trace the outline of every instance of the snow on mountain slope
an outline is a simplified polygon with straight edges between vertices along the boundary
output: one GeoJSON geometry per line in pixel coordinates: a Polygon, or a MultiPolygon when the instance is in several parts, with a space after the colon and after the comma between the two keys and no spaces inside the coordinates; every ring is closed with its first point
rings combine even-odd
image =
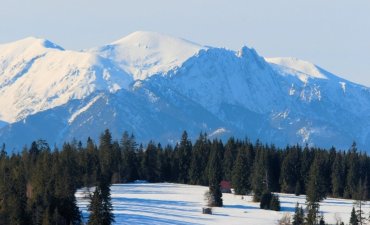
{"type": "Polygon", "coordinates": [[[198,104],[175,92],[167,89],[167,93],[161,91],[143,88],[135,91],[131,91],[122,89],[114,93],[104,92],[99,91],[83,99],[79,99],[71,100],[66,104],[31,115],[23,120],[0,129],[0,143],[6,142],[8,150],[19,150],[26,144],[30,144],[33,140],[41,138],[47,140],[51,145],[56,144],[60,146],[66,141],[76,139],[84,142],[89,137],[98,140],[101,132],[108,128],[111,130],[114,138],[120,138],[122,134],[123,130],[134,133],[138,141],[147,142],[154,139],[163,143],[176,143],[184,130],[187,130],[190,136],[194,138],[198,136],[200,131],[212,133],[220,127],[226,126],[226,124],[219,120],[216,116],[204,109],[198,104]],[[19,141],[19,137],[22,137],[22,142],[19,141]],[[153,101],[154,96],[157,100],[153,101]]]}
{"type": "Polygon", "coordinates": [[[0,130],[0,141],[18,149],[32,140],[43,138],[53,143],[60,144],[75,138],[83,141],[89,136],[97,138],[104,129],[109,128],[117,139],[125,129],[135,134],[139,141],[157,140],[163,143],[175,143],[183,130],[187,130],[190,137],[195,138],[202,131],[221,138],[232,136],[256,139],[282,146],[299,143],[328,147],[335,146],[345,149],[355,140],[360,148],[365,148],[370,145],[370,89],[340,78],[311,63],[296,59],[285,58],[265,59],[258,55],[255,50],[244,47],[239,51],[200,46],[187,41],[152,32],[137,32],[104,47],[82,52],[67,51],[48,41],[32,38],[0,46],[0,102],[8,107],[0,108],[0,121],[4,121],[0,130]]]}
{"type": "Polygon", "coordinates": [[[179,67],[190,57],[198,53],[202,49],[206,49],[206,47],[191,42],[186,40],[165,35],[160,33],[152,32],[138,31],[127,36],[108,45],[90,50],[88,51],[96,53],[102,56],[113,60],[123,69],[134,76],[135,81],[136,79],[142,80],[154,74],[161,73],[165,73],[172,69],[179,67]]]}
{"type": "Polygon", "coordinates": [[[67,103],[70,99],[80,99],[87,96],[96,90],[109,90],[113,92],[126,87],[133,79],[123,71],[108,60],[100,57],[91,53],[66,51],[51,42],[40,39],[28,38],[23,40],[6,45],[0,45],[0,102],[8,107],[0,109],[0,119],[9,122],[14,122],[23,119],[29,115],[67,103]]]}
{"type": "MultiPolygon", "coordinates": [[[[322,73],[320,68],[313,64],[309,62],[295,58],[287,57],[279,57],[277,58],[265,58],[265,60],[271,63],[279,65],[283,67],[284,69],[292,69],[299,73],[297,74],[300,79],[304,82],[306,82],[308,78],[328,79],[328,77],[323,73],[322,73]]],[[[286,72],[289,74],[293,73],[290,71],[292,70],[286,72]]]]}
{"type": "Polygon", "coordinates": [[[62,51],[63,49],[52,43],[46,40],[30,37],[8,44],[4,44],[0,45],[0,87],[4,87],[14,82],[28,71],[33,62],[42,57],[48,52],[57,51],[62,51]]]}
{"type": "Polygon", "coordinates": [[[282,101],[283,94],[278,85],[277,80],[268,64],[252,49],[244,48],[238,52],[223,49],[213,48],[204,50],[184,63],[182,67],[177,70],[170,71],[168,74],[170,78],[164,78],[161,80],[167,80],[170,86],[179,92],[198,102],[204,107],[214,113],[219,113],[223,104],[239,105],[257,113],[264,113],[269,112],[276,101],[282,101]],[[266,93],[260,94],[260,90],[268,90],[266,93]]]}
{"type": "Polygon", "coordinates": [[[166,77],[154,76],[147,81],[152,85],[161,86],[178,92],[192,100],[198,102],[204,107],[230,126],[231,133],[240,137],[247,134],[250,138],[258,138],[283,146],[287,143],[317,144],[323,146],[329,147],[334,144],[343,148],[350,145],[353,140],[359,140],[363,143],[370,142],[369,135],[370,92],[368,88],[344,80],[319,68],[316,70],[323,75],[315,74],[311,76],[309,69],[302,70],[309,79],[302,80],[297,74],[302,72],[291,69],[283,73],[281,69],[264,61],[254,50],[244,47],[241,51],[237,52],[222,49],[212,48],[203,51],[186,61],[181,68],[169,72],[166,77]],[[347,91],[343,92],[343,82],[347,85],[347,91]],[[361,138],[357,134],[363,134],[361,138]]]}

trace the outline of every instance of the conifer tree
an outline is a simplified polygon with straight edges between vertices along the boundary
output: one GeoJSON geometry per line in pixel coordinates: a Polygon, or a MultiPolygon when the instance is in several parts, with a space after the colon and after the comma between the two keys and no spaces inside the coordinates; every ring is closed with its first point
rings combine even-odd
{"type": "Polygon", "coordinates": [[[101,192],[102,198],[102,210],[103,208],[102,217],[102,225],[111,225],[114,221],[114,217],[113,212],[112,214],[113,209],[111,201],[110,186],[111,185],[109,181],[106,177],[103,177],[100,182],[99,184],[101,192]]]}
{"type": "Polygon", "coordinates": [[[221,207],[223,206],[222,193],[220,187],[220,183],[222,179],[222,143],[217,140],[215,140],[212,144],[211,149],[211,153],[209,161],[208,171],[209,183],[209,191],[211,199],[210,206],[221,207]]]}
{"type": "Polygon", "coordinates": [[[102,201],[103,203],[101,191],[99,187],[96,187],[94,192],[93,195],[90,196],[90,203],[88,209],[89,213],[90,212],[88,221],[88,225],[101,225],[102,223],[103,206],[102,201]]]}
{"type": "Polygon", "coordinates": [[[360,225],[361,225],[365,224],[366,218],[365,219],[365,214],[363,210],[363,205],[365,204],[367,193],[367,180],[366,178],[364,183],[360,178],[356,193],[354,194],[355,204],[357,208],[356,212],[358,223],[360,225]]]}
{"type": "Polygon", "coordinates": [[[97,185],[93,194],[90,198],[90,204],[88,208],[88,209],[90,213],[88,221],[88,225],[111,225],[114,221],[114,216],[112,212],[113,208],[112,207],[110,193],[110,183],[108,177],[101,176],[99,180],[98,185],[97,185]]]}
{"type": "Polygon", "coordinates": [[[193,184],[204,185],[208,185],[208,181],[209,181],[207,172],[206,171],[210,148],[210,144],[206,134],[201,133],[199,137],[196,141],[193,147],[192,155],[191,160],[189,176],[190,176],[190,183],[193,184]]]}
{"type": "Polygon", "coordinates": [[[252,180],[253,198],[254,201],[259,202],[261,198],[263,192],[267,191],[270,192],[270,167],[269,152],[260,145],[259,141],[257,141],[256,146],[257,150],[256,151],[256,155],[255,160],[253,164],[252,180]]]}
{"type": "Polygon", "coordinates": [[[112,165],[114,155],[113,152],[113,148],[112,137],[110,132],[107,128],[102,135],[101,133],[100,139],[99,150],[99,157],[100,161],[101,171],[103,175],[111,177],[113,172],[113,163],[112,165]]]}
{"type": "Polygon", "coordinates": [[[331,178],[332,186],[332,193],[334,197],[341,197],[343,196],[345,181],[345,174],[344,161],[341,152],[338,152],[335,156],[334,162],[333,162],[331,178]]]}
{"type": "Polygon", "coordinates": [[[354,207],[353,206],[351,213],[349,224],[352,225],[357,225],[359,224],[358,221],[357,215],[354,207]]]}
{"type": "Polygon", "coordinates": [[[237,147],[235,141],[233,137],[231,137],[227,142],[224,147],[225,149],[223,159],[223,179],[227,181],[232,181],[233,172],[233,168],[235,167],[234,163],[236,160],[236,153],[238,153],[237,147]]]}
{"type": "Polygon", "coordinates": [[[137,165],[136,148],[137,146],[134,135],[129,136],[129,135],[127,131],[126,130],[123,134],[121,141],[121,148],[122,154],[121,152],[122,162],[122,168],[120,172],[123,182],[131,182],[138,179],[139,174],[137,172],[139,165],[137,165]]]}
{"type": "Polygon", "coordinates": [[[359,169],[359,162],[356,144],[357,143],[353,142],[346,159],[347,172],[346,181],[344,192],[344,197],[347,198],[353,198],[357,190],[357,186],[359,179],[358,173],[359,169]]]}
{"type": "Polygon", "coordinates": [[[270,205],[272,198],[272,193],[266,190],[262,193],[262,194],[260,198],[260,208],[263,209],[267,210],[270,209],[270,205]]]}
{"type": "Polygon", "coordinates": [[[145,152],[144,152],[141,164],[143,174],[142,174],[144,179],[151,182],[156,182],[158,181],[159,173],[157,161],[157,148],[154,143],[155,142],[149,142],[145,152]]]}
{"type": "Polygon", "coordinates": [[[306,194],[306,189],[308,182],[310,169],[314,159],[314,151],[307,146],[309,145],[306,145],[302,152],[301,157],[301,162],[300,177],[302,186],[301,187],[301,194],[306,194]]]}
{"type": "Polygon", "coordinates": [[[250,152],[247,145],[247,147],[243,147],[239,149],[236,159],[234,167],[232,171],[232,184],[234,188],[235,194],[240,195],[244,195],[250,192],[251,191],[250,178],[250,168],[252,168],[252,165],[250,165],[251,158],[250,152]]]}
{"type": "Polygon", "coordinates": [[[300,174],[299,175],[300,167],[300,156],[298,148],[298,146],[295,146],[291,148],[287,148],[286,152],[286,156],[285,156],[281,166],[280,181],[281,187],[281,191],[285,193],[292,193],[294,192],[296,188],[297,182],[299,182],[299,178],[300,174]]]}
{"type": "Polygon", "coordinates": [[[302,207],[299,207],[298,201],[295,208],[295,212],[293,218],[292,225],[303,225],[304,223],[304,211],[302,207]]]}
{"type": "Polygon", "coordinates": [[[306,202],[307,200],[307,206],[308,212],[306,220],[308,225],[314,225],[318,223],[319,218],[318,214],[319,210],[319,202],[325,198],[326,196],[326,185],[323,174],[323,168],[324,162],[322,157],[318,154],[317,154],[314,161],[312,166],[311,166],[308,184],[306,189],[307,191],[306,202]]]}
{"type": "Polygon", "coordinates": [[[191,142],[188,138],[188,134],[185,130],[182,135],[180,143],[177,147],[178,159],[179,167],[178,165],[179,172],[178,177],[178,181],[181,183],[188,183],[189,181],[189,171],[191,159],[192,150],[192,146],[191,142]]]}

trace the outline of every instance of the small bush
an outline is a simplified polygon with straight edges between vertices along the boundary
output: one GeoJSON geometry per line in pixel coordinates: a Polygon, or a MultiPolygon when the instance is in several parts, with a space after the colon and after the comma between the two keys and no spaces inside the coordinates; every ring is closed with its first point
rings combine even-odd
{"type": "Polygon", "coordinates": [[[285,213],[281,219],[279,220],[277,224],[280,225],[291,225],[291,218],[289,213],[285,213]]]}
{"type": "Polygon", "coordinates": [[[212,207],[214,202],[214,199],[212,195],[209,191],[206,191],[204,194],[204,199],[205,201],[207,206],[212,207]]]}

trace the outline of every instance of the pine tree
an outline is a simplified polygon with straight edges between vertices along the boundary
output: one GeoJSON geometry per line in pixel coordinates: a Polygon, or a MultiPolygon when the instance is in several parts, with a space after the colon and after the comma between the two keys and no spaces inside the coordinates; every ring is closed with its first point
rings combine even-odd
{"type": "Polygon", "coordinates": [[[157,148],[154,143],[155,142],[149,142],[145,152],[144,153],[141,164],[143,174],[142,175],[144,179],[150,182],[157,182],[159,178],[159,173],[157,157],[157,148]]]}
{"type": "Polygon", "coordinates": [[[137,145],[135,139],[134,135],[129,136],[129,134],[125,131],[123,134],[121,141],[121,148],[122,154],[121,152],[122,162],[122,168],[120,172],[121,176],[123,182],[131,182],[138,179],[138,175],[139,176],[137,171],[139,166],[137,164],[137,160],[136,153],[135,155],[137,145]]]}
{"type": "Polygon", "coordinates": [[[220,187],[220,183],[222,179],[222,153],[223,155],[222,148],[222,143],[216,140],[212,143],[211,149],[211,153],[209,161],[208,171],[209,183],[209,191],[211,198],[211,202],[210,206],[221,207],[223,206],[222,193],[220,187]]]}
{"type": "Polygon", "coordinates": [[[325,198],[326,198],[326,195],[327,183],[323,174],[324,169],[324,159],[317,152],[317,154],[313,163],[310,170],[309,179],[306,190],[307,194],[306,198],[308,202],[319,202],[325,198]]]}
{"type": "Polygon", "coordinates": [[[306,224],[309,225],[314,225],[318,224],[319,216],[319,203],[317,202],[308,202],[307,205],[307,215],[305,219],[306,219],[306,224]]]}
{"type": "Polygon", "coordinates": [[[207,185],[209,180],[208,175],[206,171],[210,148],[210,144],[206,134],[201,133],[199,137],[196,141],[193,147],[192,155],[191,159],[189,177],[190,175],[190,184],[207,185]]]}
{"type": "Polygon", "coordinates": [[[236,153],[238,153],[236,144],[234,138],[231,137],[227,142],[225,145],[225,149],[223,159],[223,179],[227,181],[232,181],[233,172],[233,168],[235,167],[234,163],[236,160],[236,153]]]}
{"type": "Polygon", "coordinates": [[[306,189],[308,182],[309,178],[309,174],[311,166],[314,160],[314,151],[307,146],[309,145],[306,145],[302,152],[301,157],[301,162],[300,177],[302,186],[301,187],[301,194],[306,194],[306,189]]]}
{"type": "Polygon", "coordinates": [[[90,204],[88,208],[88,210],[90,213],[88,221],[88,225],[111,225],[114,221],[114,216],[112,212],[113,208],[112,207],[110,193],[110,185],[108,177],[100,177],[99,181],[92,196],[90,198],[90,204]]]}
{"type": "Polygon", "coordinates": [[[281,191],[285,193],[292,193],[295,191],[297,182],[299,182],[300,160],[300,156],[299,152],[298,147],[295,146],[291,148],[287,148],[286,155],[282,163],[280,177],[281,191]]]}
{"type": "Polygon", "coordinates": [[[298,201],[295,208],[295,213],[294,213],[292,225],[303,225],[304,223],[304,211],[302,207],[299,207],[298,201]]]}
{"type": "Polygon", "coordinates": [[[101,191],[99,187],[96,187],[94,192],[93,195],[90,196],[90,203],[88,209],[89,213],[90,212],[88,221],[88,225],[99,225],[103,224],[102,218],[103,210],[103,206],[102,201],[103,203],[101,191]]]}
{"type": "Polygon", "coordinates": [[[188,135],[186,131],[184,131],[179,145],[177,146],[176,150],[178,154],[179,163],[178,170],[179,168],[178,181],[181,183],[188,183],[189,181],[189,171],[191,159],[192,147],[191,141],[188,139],[188,135]]]}
{"type": "Polygon", "coordinates": [[[344,192],[344,197],[347,198],[353,198],[357,190],[357,186],[359,179],[358,173],[359,169],[359,159],[357,151],[356,143],[354,141],[352,145],[352,146],[346,158],[347,174],[346,178],[346,182],[344,192]]]}
{"type": "Polygon", "coordinates": [[[250,168],[252,167],[250,158],[251,156],[250,151],[247,147],[243,147],[239,149],[236,159],[234,167],[232,171],[232,184],[234,188],[235,194],[240,195],[245,195],[251,191],[250,178],[250,168]]]}
{"type": "Polygon", "coordinates": [[[331,179],[332,185],[332,193],[334,197],[341,197],[343,196],[345,181],[345,174],[344,161],[341,153],[340,152],[336,154],[333,164],[332,169],[331,179]]]}
{"type": "MultiPolygon", "coordinates": [[[[7,181],[2,184],[0,180],[0,217],[0,221],[4,224],[14,224],[25,225],[29,224],[28,213],[26,209],[27,208],[26,185],[26,180],[24,176],[24,168],[20,161],[18,157],[11,157],[9,161],[6,164],[8,165],[3,165],[5,170],[1,177],[7,181]]],[[[2,163],[4,162],[2,159],[2,163]]]]}
{"type": "Polygon", "coordinates": [[[270,178],[271,180],[270,173],[270,167],[268,166],[271,166],[269,153],[257,140],[256,146],[257,150],[256,151],[256,155],[255,160],[253,164],[252,181],[252,187],[254,195],[253,196],[253,200],[257,202],[260,201],[263,192],[267,191],[271,191],[270,188],[270,178]]]}
{"type": "Polygon", "coordinates": [[[351,225],[357,225],[359,224],[358,221],[357,215],[354,207],[353,206],[351,213],[351,215],[349,223],[351,225]]]}
{"type": "Polygon", "coordinates": [[[315,159],[311,167],[310,172],[309,179],[306,190],[307,190],[307,194],[306,198],[308,211],[306,220],[308,225],[314,225],[318,223],[319,215],[318,217],[319,207],[319,202],[326,197],[326,188],[327,186],[323,174],[324,168],[323,170],[324,163],[323,158],[317,152],[315,158],[315,159]]]}
{"type": "Polygon", "coordinates": [[[113,150],[112,137],[110,132],[107,128],[102,135],[101,133],[100,139],[99,150],[99,157],[100,161],[101,171],[104,176],[108,176],[111,177],[113,173],[113,166],[115,166],[111,163],[114,161],[113,158],[114,157],[113,150]]]}
{"type": "Polygon", "coordinates": [[[100,187],[102,198],[102,210],[103,208],[102,215],[102,225],[111,225],[114,221],[114,216],[112,212],[113,211],[113,207],[111,202],[110,185],[109,180],[106,178],[102,178],[99,185],[100,187]]]}

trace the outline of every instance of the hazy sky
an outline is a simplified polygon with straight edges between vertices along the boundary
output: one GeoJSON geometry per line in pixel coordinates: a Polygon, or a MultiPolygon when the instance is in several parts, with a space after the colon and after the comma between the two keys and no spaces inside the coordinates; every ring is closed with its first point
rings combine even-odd
{"type": "Polygon", "coordinates": [[[227,0],[134,0],[130,1],[120,0],[0,0],[0,43],[9,42],[29,36],[34,36],[46,38],[68,49],[81,49],[104,45],[122,37],[134,31],[141,30],[156,31],[184,38],[201,44],[238,50],[244,45],[255,48],[260,54],[267,57],[282,56],[292,56],[310,61],[344,78],[370,86],[370,0],[227,0]]]}

